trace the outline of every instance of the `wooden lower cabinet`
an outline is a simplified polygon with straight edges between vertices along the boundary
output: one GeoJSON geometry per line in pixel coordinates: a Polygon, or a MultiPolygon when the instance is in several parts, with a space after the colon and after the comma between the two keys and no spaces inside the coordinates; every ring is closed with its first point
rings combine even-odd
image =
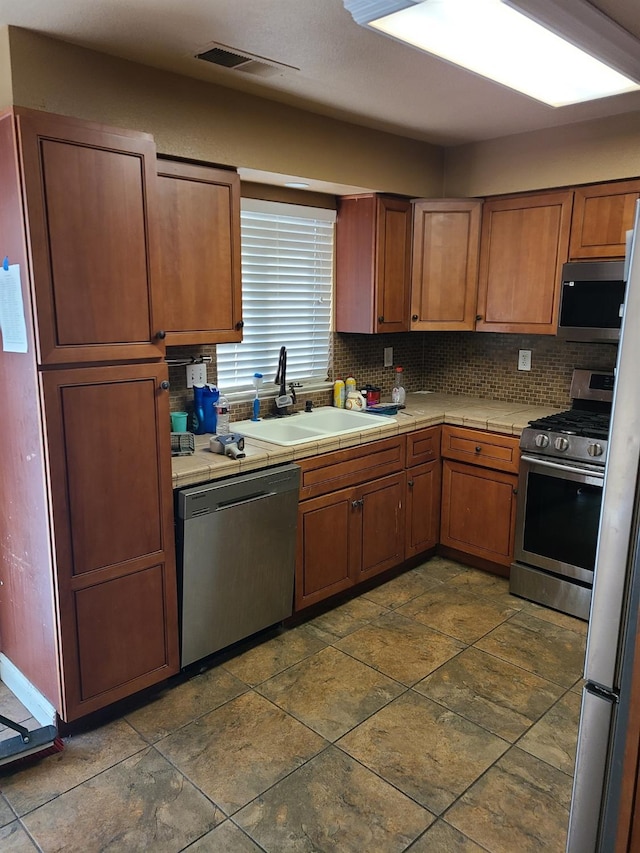
{"type": "Polygon", "coordinates": [[[405,524],[405,558],[409,558],[435,547],[439,541],[441,490],[441,463],[440,459],[441,437],[441,426],[435,426],[421,429],[407,435],[406,459],[407,473],[407,482],[405,524]]]}
{"type": "Polygon", "coordinates": [[[443,479],[440,541],[441,545],[508,567],[512,563],[515,522],[517,475],[445,459],[443,463],[442,475],[443,479]]]}
{"type": "Polygon", "coordinates": [[[335,493],[302,502],[299,507],[297,545],[295,609],[299,610],[353,586],[352,567],[354,560],[352,554],[356,541],[352,532],[353,500],[353,489],[345,489],[335,493]]]}
{"type": "Polygon", "coordinates": [[[63,720],[73,720],[171,676],[179,670],[176,584],[170,458],[168,383],[165,388],[167,365],[157,363],[49,371],[43,376],[55,548],[54,588],[58,611],[63,720]]]}
{"type": "Polygon", "coordinates": [[[356,582],[369,578],[401,563],[404,558],[404,513],[405,473],[400,473],[360,486],[358,499],[359,505],[357,512],[361,520],[355,525],[359,535],[359,560],[355,576],[356,582]]]}
{"type": "Polygon", "coordinates": [[[407,487],[405,537],[405,557],[408,558],[435,547],[439,541],[441,490],[441,463],[439,459],[416,467],[407,472],[407,487]]]}
{"type": "Polygon", "coordinates": [[[299,508],[296,577],[295,611],[302,610],[402,562],[404,538],[404,508],[405,474],[402,472],[301,502],[299,508]]]}

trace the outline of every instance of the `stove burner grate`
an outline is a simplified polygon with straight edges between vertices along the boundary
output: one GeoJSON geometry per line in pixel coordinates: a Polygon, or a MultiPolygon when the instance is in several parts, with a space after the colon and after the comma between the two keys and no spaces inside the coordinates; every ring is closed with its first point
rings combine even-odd
{"type": "Polygon", "coordinates": [[[610,417],[610,413],[598,412],[591,412],[573,409],[561,413],[552,415],[530,422],[529,426],[534,429],[562,433],[573,434],[585,437],[604,440],[608,439],[610,417]]]}

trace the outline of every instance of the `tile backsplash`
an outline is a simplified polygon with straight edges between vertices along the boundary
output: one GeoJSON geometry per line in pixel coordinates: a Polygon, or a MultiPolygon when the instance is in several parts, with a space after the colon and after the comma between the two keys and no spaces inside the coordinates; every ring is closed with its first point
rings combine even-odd
{"type": "MultiPolygon", "coordinates": [[[[332,337],[332,365],[329,378],[354,376],[359,386],[369,383],[381,386],[383,399],[388,399],[394,382],[395,369],[383,367],[383,349],[392,346],[394,366],[401,365],[404,369],[404,384],[407,391],[427,390],[489,398],[509,402],[567,408],[571,403],[569,393],[572,371],[576,367],[610,370],[615,366],[616,345],[573,343],[559,340],[552,336],[465,332],[433,332],[374,335],[334,333],[332,337]],[[517,371],[518,352],[521,348],[532,352],[530,371],[517,371]]],[[[169,366],[171,410],[191,410],[193,394],[186,386],[185,366],[169,366]]],[[[212,363],[207,366],[207,381],[216,385],[215,346],[168,347],[167,358],[188,358],[199,355],[212,355],[212,363]]],[[[311,399],[314,405],[329,405],[332,398],[331,391],[306,392],[302,388],[296,408],[303,408],[305,400],[311,399]]],[[[251,402],[235,404],[232,409],[232,421],[250,417],[251,402]]],[[[262,412],[267,412],[268,403],[264,401],[262,412]]]]}
{"type": "Polygon", "coordinates": [[[572,403],[569,392],[573,368],[577,367],[611,371],[615,365],[617,345],[599,343],[589,344],[559,340],[553,336],[465,332],[424,333],[424,350],[422,379],[423,389],[458,394],[465,394],[511,402],[567,408],[572,403]],[[517,371],[518,353],[520,349],[531,350],[531,371],[517,371]]]}

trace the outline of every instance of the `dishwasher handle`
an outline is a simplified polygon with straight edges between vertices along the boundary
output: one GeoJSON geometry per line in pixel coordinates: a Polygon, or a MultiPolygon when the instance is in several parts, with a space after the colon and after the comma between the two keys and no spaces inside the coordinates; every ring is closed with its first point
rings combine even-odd
{"type": "Polygon", "coordinates": [[[239,498],[233,499],[226,501],[220,501],[213,509],[214,512],[222,511],[258,501],[275,496],[277,493],[273,491],[250,494],[239,498]]]}

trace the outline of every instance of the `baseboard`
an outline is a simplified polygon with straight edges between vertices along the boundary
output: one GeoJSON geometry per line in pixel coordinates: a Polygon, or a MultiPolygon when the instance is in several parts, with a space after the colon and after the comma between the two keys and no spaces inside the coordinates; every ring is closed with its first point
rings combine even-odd
{"type": "Polygon", "coordinates": [[[4,654],[0,652],[0,679],[16,697],[27,709],[40,725],[56,725],[57,721],[56,709],[51,704],[40,692],[4,654]]]}

